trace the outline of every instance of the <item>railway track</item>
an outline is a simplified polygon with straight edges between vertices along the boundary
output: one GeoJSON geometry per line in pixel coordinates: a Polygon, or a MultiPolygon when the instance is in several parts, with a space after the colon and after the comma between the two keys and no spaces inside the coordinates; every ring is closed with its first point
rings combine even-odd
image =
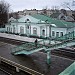
{"type": "MultiPolygon", "coordinates": [[[[1,60],[1,62],[3,62],[2,65],[4,65],[7,68],[6,71],[7,71],[13,75],[45,75],[39,72],[19,64],[5,58],[4,58],[0,56],[0,60],[1,60]],[[17,71],[17,70],[19,70],[17,71]],[[4,63],[4,64],[3,64],[4,63]],[[20,74],[21,73],[21,74],[20,74]],[[23,74],[22,74],[23,73],[23,74]]],[[[2,67],[4,70],[5,68],[2,67]]]]}
{"type": "MultiPolygon", "coordinates": [[[[6,59],[1,57],[0,59],[6,63],[4,64],[2,64],[0,65],[1,69],[9,73],[9,75],[44,75],[36,71],[23,66],[18,64],[6,59]],[[15,72],[15,69],[11,69],[11,67],[10,66],[6,66],[7,63],[14,66],[15,68],[16,64],[19,68],[20,70],[19,74],[18,72],[15,72]],[[7,68],[10,67],[9,69],[7,68]]],[[[16,45],[20,45],[28,42],[12,39],[11,39],[0,37],[0,41],[4,43],[10,44],[14,45],[12,44],[16,45]]]]}
{"type": "Polygon", "coordinates": [[[21,69],[20,72],[16,72],[15,67],[12,66],[1,61],[0,68],[1,71],[5,73],[5,75],[31,75],[27,73],[22,71],[21,69]]]}
{"type": "Polygon", "coordinates": [[[0,36],[0,41],[3,42],[16,45],[20,45],[28,42],[18,40],[12,39],[1,37],[0,36]]]}
{"type": "Polygon", "coordinates": [[[9,73],[5,70],[1,68],[0,69],[0,74],[7,75],[12,75],[9,73]]]}
{"type": "Polygon", "coordinates": [[[56,55],[68,58],[75,60],[75,50],[71,49],[59,48],[61,49],[56,49],[51,51],[52,54],[55,55],[56,55]]]}
{"type": "MultiPolygon", "coordinates": [[[[75,50],[71,49],[66,49],[60,48],[62,49],[52,50],[51,52],[52,54],[64,57],[68,58],[73,59],[75,60],[75,50]]],[[[28,73],[26,73],[22,71],[19,72],[19,73],[15,71],[15,70],[12,66],[12,70],[10,66],[11,65],[7,65],[3,63],[1,64],[0,65],[0,70],[1,70],[5,73],[9,75],[28,75],[28,73]]],[[[16,45],[20,45],[28,42],[17,40],[11,39],[0,37],[0,41],[3,42],[16,45]]],[[[34,71],[27,69],[26,68],[26,72],[30,71],[29,72],[31,71],[31,73],[34,71]]],[[[24,67],[20,68],[24,70],[25,68],[24,67]]],[[[33,72],[33,74],[34,74],[34,73],[33,72]]],[[[30,75],[31,74],[29,74],[29,75],[30,75]]]]}

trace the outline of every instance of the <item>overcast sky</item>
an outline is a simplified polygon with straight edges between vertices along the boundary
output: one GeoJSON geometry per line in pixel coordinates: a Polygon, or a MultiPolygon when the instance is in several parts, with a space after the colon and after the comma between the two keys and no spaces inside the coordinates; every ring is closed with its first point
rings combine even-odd
{"type": "Polygon", "coordinates": [[[11,5],[12,6],[10,6],[13,11],[18,11],[26,9],[35,9],[33,8],[38,9],[42,9],[46,7],[46,5],[49,9],[50,8],[53,6],[59,6],[61,9],[61,4],[64,2],[70,2],[70,3],[74,0],[4,0],[7,2],[11,5]]]}

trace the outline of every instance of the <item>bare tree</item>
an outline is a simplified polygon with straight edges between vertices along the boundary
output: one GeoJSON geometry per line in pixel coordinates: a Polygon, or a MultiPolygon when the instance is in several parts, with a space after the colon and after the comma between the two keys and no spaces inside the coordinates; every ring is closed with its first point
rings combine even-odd
{"type": "Polygon", "coordinates": [[[75,21],[75,11],[71,9],[72,5],[75,6],[74,4],[75,4],[73,0],[72,4],[69,2],[65,2],[61,5],[64,7],[69,9],[72,13],[72,17],[75,21]]]}
{"type": "Polygon", "coordinates": [[[1,1],[0,2],[0,27],[3,27],[5,23],[9,22],[8,21],[8,17],[9,9],[10,5],[6,2],[3,0],[1,1]]]}
{"type": "Polygon", "coordinates": [[[53,12],[54,13],[59,13],[59,6],[52,6],[51,9],[53,12]]]}
{"type": "Polygon", "coordinates": [[[66,8],[67,8],[71,11],[73,10],[69,7],[71,7],[69,2],[65,2],[61,5],[66,8]]]}

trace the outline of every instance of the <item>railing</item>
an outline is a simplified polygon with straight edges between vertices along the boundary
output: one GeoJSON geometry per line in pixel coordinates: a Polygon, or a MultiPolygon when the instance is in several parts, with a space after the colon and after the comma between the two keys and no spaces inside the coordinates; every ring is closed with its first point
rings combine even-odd
{"type": "Polygon", "coordinates": [[[75,31],[72,32],[67,34],[66,34],[63,36],[55,38],[54,40],[58,40],[65,41],[63,40],[73,39],[75,36],[75,31]]]}
{"type": "Polygon", "coordinates": [[[15,52],[26,50],[25,51],[37,50],[35,49],[42,48],[44,46],[40,44],[39,45],[38,43],[36,48],[35,43],[26,43],[19,46],[15,46],[17,47],[12,48],[12,53],[16,53],[15,52]]]}

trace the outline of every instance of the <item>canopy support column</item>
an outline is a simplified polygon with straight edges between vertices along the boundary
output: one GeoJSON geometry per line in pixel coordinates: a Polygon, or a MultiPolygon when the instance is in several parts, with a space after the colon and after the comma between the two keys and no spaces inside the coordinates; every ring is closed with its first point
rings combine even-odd
{"type": "Polygon", "coordinates": [[[48,51],[47,54],[47,64],[50,65],[51,61],[51,53],[50,52],[52,51],[48,51]]]}

